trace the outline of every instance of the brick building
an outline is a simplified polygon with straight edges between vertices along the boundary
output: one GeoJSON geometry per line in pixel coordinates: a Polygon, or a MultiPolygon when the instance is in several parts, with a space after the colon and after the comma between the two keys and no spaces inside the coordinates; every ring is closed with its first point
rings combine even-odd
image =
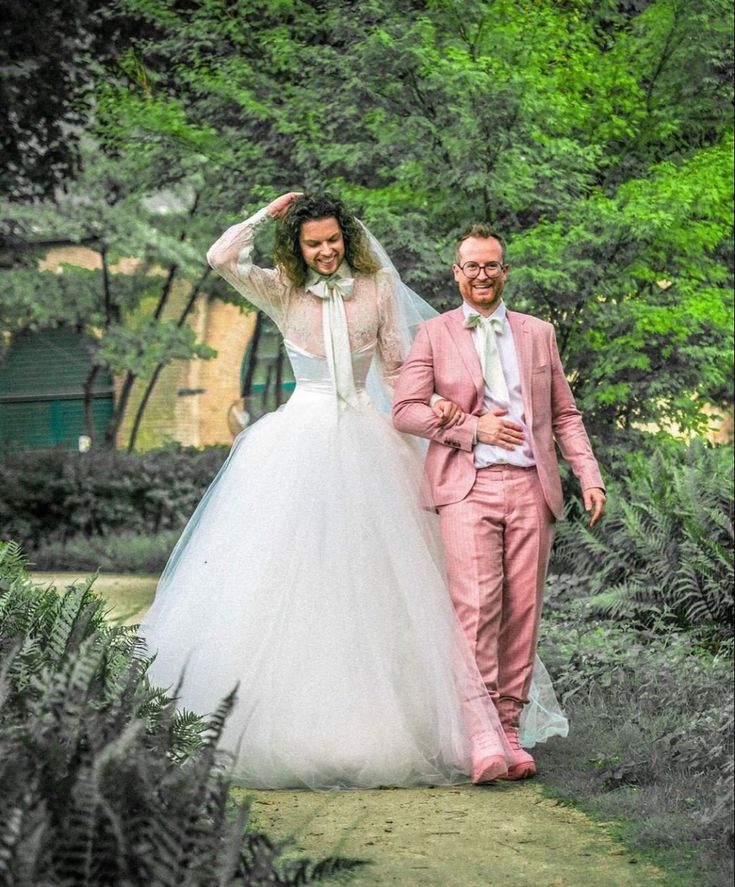
{"type": "MultiPolygon", "coordinates": [[[[194,446],[232,442],[233,432],[227,417],[231,407],[240,400],[245,358],[256,322],[256,315],[201,293],[187,321],[198,337],[218,352],[212,360],[176,360],[162,371],[147,405],[137,439],[136,449],[148,449],[173,441],[194,446]]],[[[7,343],[0,364],[0,449],[9,450],[37,448],[58,445],[75,448],[84,440],[83,386],[91,361],[86,339],[71,328],[61,327],[36,331],[26,330],[7,343]]],[[[123,380],[100,374],[95,381],[93,396],[93,416],[97,434],[101,437],[123,380]]],[[[81,246],[52,250],[39,265],[39,269],[63,273],[62,265],[70,264],[89,269],[100,268],[100,254],[81,246]]],[[[126,447],[133,420],[145,388],[145,381],[136,381],[116,445],[126,447]]],[[[184,280],[174,284],[163,318],[178,318],[190,288],[184,280]]],[[[134,259],[125,259],[110,269],[113,274],[133,274],[139,263],[134,259]]],[[[265,345],[273,350],[274,343],[266,338],[265,345]]],[[[256,381],[254,391],[264,386],[256,381]]]]}

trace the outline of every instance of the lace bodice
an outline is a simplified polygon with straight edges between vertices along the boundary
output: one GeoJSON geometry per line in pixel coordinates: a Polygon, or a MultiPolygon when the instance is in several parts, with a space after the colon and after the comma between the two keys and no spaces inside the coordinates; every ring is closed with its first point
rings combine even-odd
{"type": "MultiPolygon", "coordinates": [[[[253,242],[257,228],[272,218],[264,208],[247,220],[230,227],[207,252],[208,262],[253,305],[263,311],[272,319],[287,342],[315,357],[325,357],[322,319],[323,301],[303,288],[294,286],[281,271],[258,267],[252,262],[253,242]]],[[[355,274],[352,295],[344,303],[351,349],[352,353],[368,351],[373,343],[379,369],[385,383],[392,389],[402,362],[401,337],[396,323],[390,270],[384,269],[373,275],[355,274]]]]}

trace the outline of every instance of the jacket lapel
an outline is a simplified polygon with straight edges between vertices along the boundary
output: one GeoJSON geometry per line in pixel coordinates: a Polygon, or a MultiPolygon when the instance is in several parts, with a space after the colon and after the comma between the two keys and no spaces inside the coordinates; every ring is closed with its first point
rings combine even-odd
{"type": "Polygon", "coordinates": [[[474,343],[471,330],[464,327],[464,313],[461,304],[459,307],[450,311],[446,315],[448,328],[451,336],[476,388],[481,399],[484,395],[484,381],[481,366],[474,343]]]}
{"type": "Polygon", "coordinates": [[[521,381],[521,388],[524,411],[527,426],[531,427],[532,417],[532,345],[530,332],[527,328],[525,316],[507,309],[507,317],[513,336],[513,340],[518,363],[521,381]]]}

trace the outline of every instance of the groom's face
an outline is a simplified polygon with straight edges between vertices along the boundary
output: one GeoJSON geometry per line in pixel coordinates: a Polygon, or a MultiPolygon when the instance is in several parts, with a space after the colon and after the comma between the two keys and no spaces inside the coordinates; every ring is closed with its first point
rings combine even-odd
{"type": "Polygon", "coordinates": [[[321,275],[327,276],[335,272],[345,257],[345,245],[343,235],[338,221],[333,217],[323,219],[307,221],[302,224],[300,234],[300,245],[303,257],[307,265],[321,275]]]}
{"type": "Polygon", "coordinates": [[[458,249],[457,260],[452,269],[456,281],[464,301],[480,313],[487,316],[495,310],[500,303],[509,268],[505,264],[496,276],[488,276],[485,270],[481,269],[476,277],[469,277],[461,268],[471,261],[482,267],[488,263],[503,263],[503,250],[500,242],[493,238],[470,237],[462,241],[458,249]]]}

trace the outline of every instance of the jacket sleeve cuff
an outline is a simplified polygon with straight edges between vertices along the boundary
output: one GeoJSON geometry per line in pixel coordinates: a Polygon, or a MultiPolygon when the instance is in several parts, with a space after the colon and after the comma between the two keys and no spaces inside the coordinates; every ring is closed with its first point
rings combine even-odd
{"type": "Polygon", "coordinates": [[[475,445],[478,419],[476,416],[466,415],[461,423],[446,431],[439,440],[444,445],[456,449],[460,449],[467,452],[472,452],[475,445]]]}

